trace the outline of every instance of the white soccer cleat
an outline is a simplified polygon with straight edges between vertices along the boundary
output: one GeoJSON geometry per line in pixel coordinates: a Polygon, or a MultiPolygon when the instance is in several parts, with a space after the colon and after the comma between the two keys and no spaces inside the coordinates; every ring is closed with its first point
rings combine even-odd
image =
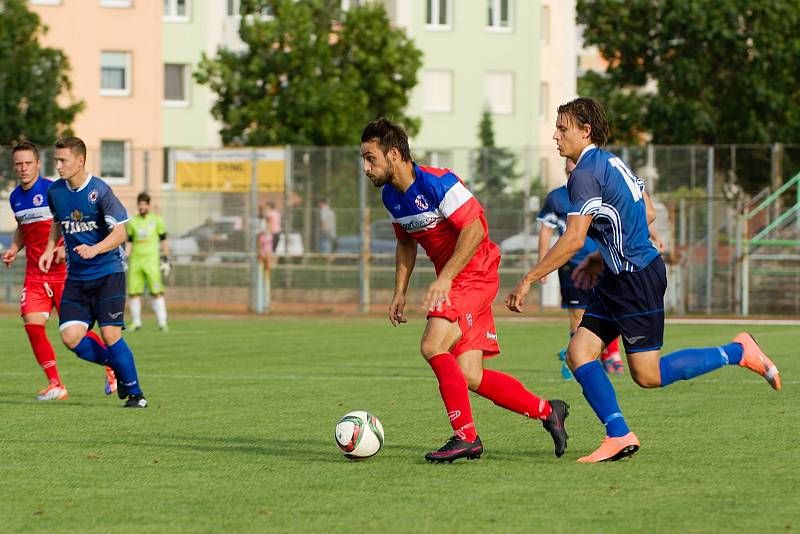
{"type": "Polygon", "coordinates": [[[51,384],[49,387],[42,391],[37,395],[36,400],[40,401],[61,400],[68,400],[68,394],[67,390],[63,385],[59,385],[51,384]]]}

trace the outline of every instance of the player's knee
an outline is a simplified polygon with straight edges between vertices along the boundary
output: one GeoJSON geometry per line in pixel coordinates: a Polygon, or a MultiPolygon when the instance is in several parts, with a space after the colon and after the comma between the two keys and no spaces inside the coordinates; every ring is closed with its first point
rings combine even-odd
{"type": "Polygon", "coordinates": [[[430,340],[422,339],[420,346],[420,351],[422,355],[426,360],[432,358],[437,355],[448,351],[442,348],[439,343],[430,340]]]}
{"type": "Polygon", "coordinates": [[[636,384],[643,388],[657,388],[661,386],[661,382],[660,377],[658,374],[638,372],[632,369],[631,371],[631,375],[636,384]]]}
{"type": "Polygon", "coordinates": [[[61,339],[63,343],[66,347],[70,349],[74,349],[78,345],[85,334],[85,332],[80,332],[68,330],[62,330],[60,334],[61,339]]]}

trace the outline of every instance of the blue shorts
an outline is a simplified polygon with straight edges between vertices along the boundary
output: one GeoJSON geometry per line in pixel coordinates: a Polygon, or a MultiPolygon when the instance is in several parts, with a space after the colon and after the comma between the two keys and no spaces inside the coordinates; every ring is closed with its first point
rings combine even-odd
{"type": "Polygon", "coordinates": [[[586,308],[591,290],[583,290],[576,287],[571,277],[573,271],[578,265],[568,263],[558,269],[558,273],[560,285],[562,302],[561,306],[564,310],[574,308],[581,309],[586,308]]]}
{"type": "Polygon", "coordinates": [[[626,353],[641,352],[660,349],[663,344],[664,320],[664,298],[667,282],[665,265],[660,255],[639,272],[622,272],[616,275],[607,269],[590,296],[589,301],[580,326],[586,328],[594,333],[607,345],[621,334],[626,353]]]}
{"type": "Polygon", "coordinates": [[[74,280],[67,277],[61,303],[60,315],[60,326],[70,322],[84,322],[90,330],[96,321],[99,326],[124,326],[124,316],[126,293],[125,276],[123,272],[110,274],[96,279],[88,280],[74,280]]]}

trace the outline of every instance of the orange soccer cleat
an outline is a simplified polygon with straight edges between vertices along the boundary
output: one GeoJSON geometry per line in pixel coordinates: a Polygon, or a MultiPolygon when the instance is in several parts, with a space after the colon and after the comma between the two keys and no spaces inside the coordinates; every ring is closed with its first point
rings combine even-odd
{"type": "Polygon", "coordinates": [[[624,436],[618,437],[612,437],[606,436],[600,447],[588,456],[580,458],[576,461],[583,463],[595,463],[605,461],[616,461],[633,455],[640,447],[640,443],[634,432],[630,432],[624,436]]]}
{"type": "Polygon", "coordinates": [[[43,401],[56,400],[68,400],[68,393],[66,388],[61,384],[55,384],[51,383],[48,387],[40,391],[35,400],[43,401]]]}
{"type": "Polygon", "coordinates": [[[105,365],[106,379],[104,390],[105,395],[109,395],[116,391],[117,391],[117,382],[114,371],[109,367],[105,365]]]}
{"type": "Polygon", "coordinates": [[[768,358],[760,348],[754,337],[750,333],[742,332],[733,339],[733,342],[743,345],[743,354],[739,365],[748,368],[764,377],[773,389],[777,390],[781,390],[781,383],[779,371],[772,361],[768,358]]]}

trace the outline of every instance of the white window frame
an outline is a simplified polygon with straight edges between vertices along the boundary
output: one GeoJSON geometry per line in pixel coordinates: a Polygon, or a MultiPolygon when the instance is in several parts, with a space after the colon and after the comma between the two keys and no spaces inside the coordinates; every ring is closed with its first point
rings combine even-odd
{"type": "Polygon", "coordinates": [[[425,29],[433,31],[451,31],[453,24],[453,0],[446,0],[447,15],[445,24],[441,24],[437,21],[440,19],[439,0],[426,0],[425,11],[425,15],[427,19],[427,7],[429,2],[431,5],[431,22],[425,21],[425,29]]]}
{"type": "Polygon", "coordinates": [[[550,43],[551,24],[550,17],[551,19],[550,7],[547,5],[541,5],[541,17],[540,26],[541,40],[545,45],[549,45],[550,43]]]}
{"type": "Polygon", "coordinates": [[[191,103],[190,93],[191,91],[191,78],[190,73],[191,69],[191,65],[186,63],[164,63],[165,72],[164,78],[165,90],[166,88],[166,65],[178,65],[183,67],[183,78],[184,100],[170,100],[166,99],[166,94],[162,99],[162,105],[165,107],[176,107],[180,108],[185,107],[189,107],[191,103]]]}
{"type": "Polygon", "coordinates": [[[100,160],[99,165],[100,169],[100,173],[99,177],[108,183],[120,185],[128,184],[131,182],[132,158],[131,142],[129,140],[111,139],[101,139],[100,144],[100,160]],[[102,160],[103,156],[102,151],[103,142],[119,142],[124,143],[124,158],[123,167],[124,176],[112,176],[103,174],[103,168],[102,160]]]}
{"type": "Polygon", "coordinates": [[[453,80],[454,76],[452,70],[442,69],[427,69],[423,71],[422,81],[423,83],[423,111],[430,113],[452,113],[453,109],[453,80]],[[428,90],[428,81],[425,77],[429,74],[447,74],[449,85],[449,91],[447,102],[447,106],[440,106],[434,105],[427,101],[425,95],[428,90]]]}
{"type": "Polygon", "coordinates": [[[131,95],[132,90],[131,86],[132,80],[132,66],[131,53],[130,51],[108,50],[102,50],[101,52],[100,79],[100,96],[117,96],[126,97],[131,95]],[[109,88],[102,88],[102,71],[103,67],[102,62],[102,53],[114,53],[123,54],[125,58],[124,77],[125,86],[123,89],[109,88]]]}
{"type": "Polygon", "coordinates": [[[513,0],[487,0],[488,4],[492,6],[492,10],[493,20],[489,22],[486,28],[487,32],[496,33],[511,33],[513,30],[513,0]],[[508,26],[501,26],[500,13],[501,3],[505,1],[508,5],[508,26]]]}
{"type": "Polygon", "coordinates": [[[539,119],[544,122],[548,120],[549,115],[550,99],[550,92],[549,83],[545,81],[540,83],[539,94],[539,119]]]}
{"type": "Polygon", "coordinates": [[[133,0],[100,0],[101,7],[112,8],[128,8],[133,7],[133,0]]]}
{"type": "Polygon", "coordinates": [[[62,4],[61,0],[30,0],[30,3],[34,5],[50,6],[54,6],[62,4]]]}
{"type": "Polygon", "coordinates": [[[186,22],[190,21],[192,12],[191,7],[191,0],[185,0],[186,4],[186,11],[185,15],[177,15],[177,8],[178,0],[167,0],[170,5],[169,9],[170,13],[166,13],[166,12],[162,14],[162,20],[168,22],[186,22]]]}
{"type": "Polygon", "coordinates": [[[505,71],[496,70],[492,71],[488,71],[485,80],[485,88],[487,104],[491,113],[497,115],[508,115],[513,114],[514,110],[515,90],[515,77],[513,71],[505,71]],[[508,101],[508,107],[501,107],[499,106],[489,98],[491,93],[489,90],[489,83],[492,75],[505,75],[510,77],[510,93],[508,101]]]}

